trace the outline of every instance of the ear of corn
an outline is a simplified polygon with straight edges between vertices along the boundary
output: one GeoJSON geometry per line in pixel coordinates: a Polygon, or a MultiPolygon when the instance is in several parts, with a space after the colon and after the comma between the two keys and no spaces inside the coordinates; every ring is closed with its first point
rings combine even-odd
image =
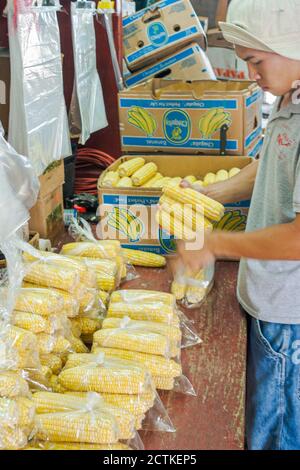
{"type": "Polygon", "coordinates": [[[111,187],[116,187],[119,181],[119,177],[120,179],[118,172],[112,171],[108,171],[105,175],[101,183],[102,187],[113,188],[111,187]]]}
{"type": "Polygon", "coordinates": [[[58,393],[65,393],[67,389],[60,384],[58,379],[58,375],[53,374],[50,379],[49,382],[49,384],[53,392],[58,393]]]}
{"type": "Polygon", "coordinates": [[[138,394],[147,392],[151,386],[151,380],[146,369],[137,366],[133,363],[117,359],[105,359],[103,364],[99,365],[94,362],[80,366],[64,370],[59,374],[59,382],[65,389],[82,392],[92,391],[102,393],[138,394]]]}
{"type": "Polygon", "coordinates": [[[156,212],[156,220],[157,224],[169,233],[169,234],[173,235],[178,239],[191,242],[196,240],[197,233],[186,225],[182,224],[181,221],[176,218],[171,214],[161,209],[156,212]]]}
{"type": "Polygon", "coordinates": [[[164,336],[157,333],[152,333],[142,329],[137,329],[135,330],[127,328],[122,328],[112,329],[106,328],[108,329],[97,331],[94,335],[94,344],[103,347],[108,347],[127,350],[159,355],[167,357],[171,355],[171,345],[169,340],[164,336]]]}
{"type": "MultiPolygon", "coordinates": [[[[46,366],[50,368],[52,372],[52,374],[57,374],[61,371],[62,367],[62,362],[61,358],[57,355],[49,353],[51,354],[41,355],[40,354],[40,359],[42,366],[46,366]]],[[[51,378],[50,376],[49,381],[51,378]]]]}
{"type": "Polygon", "coordinates": [[[164,177],[158,180],[159,181],[154,182],[152,187],[155,188],[161,189],[168,185],[170,182],[171,184],[172,178],[170,177],[164,177]]]}
{"type": "Polygon", "coordinates": [[[173,390],[174,386],[174,380],[173,378],[169,378],[156,376],[153,375],[153,382],[157,390],[166,390],[168,391],[173,390]]]}
{"type": "Polygon", "coordinates": [[[101,328],[101,321],[102,320],[85,317],[78,317],[77,320],[80,326],[82,336],[83,335],[91,335],[95,332],[101,328]]]}
{"type": "Polygon", "coordinates": [[[207,173],[204,178],[203,182],[203,186],[205,186],[215,183],[216,179],[216,175],[215,174],[210,172],[211,173],[207,173]]]}
{"type": "Polygon", "coordinates": [[[0,371],[0,397],[13,398],[20,396],[26,397],[30,397],[30,393],[28,384],[24,378],[22,377],[20,373],[13,371],[0,371]]]}
{"type": "Polygon", "coordinates": [[[231,169],[230,168],[229,175],[228,174],[229,178],[233,178],[231,177],[238,175],[236,174],[240,173],[241,170],[238,168],[235,167],[231,169]]]}
{"type": "Polygon", "coordinates": [[[171,323],[173,318],[174,314],[173,306],[167,305],[161,302],[151,303],[144,303],[146,304],[138,303],[132,303],[132,304],[124,302],[111,302],[108,309],[107,317],[113,317],[122,318],[126,316],[133,320],[147,321],[151,321],[163,323],[171,323]]]}
{"type": "Polygon", "coordinates": [[[27,368],[38,369],[40,366],[38,351],[38,344],[36,335],[31,332],[11,325],[8,325],[0,329],[0,345],[2,353],[1,362],[1,367],[5,369],[6,368],[17,370],[18,369],[25,369],[27,368]]]}
{"type": "Polygon", "coordinates": [[[200,214],[194,211],[191,206],[187,205],[183,205],[179,203],[164,195],[160,199],[161,208],[162,206],[163,211],[167,212],[180,221],[181,224],[190,228],[195,232],[199,232],[200,229],[205,230],[212,231],[213,227],[212,223],[200,214]]]}
{"type": "MultiPolygon", "coordinates": [[[[151,375],[157,375],[168,378],[172,378],[182,375],[182,370],[180,364],[171,359],[168,359],[160,356],[136,352],[110,348],[103,348],[94,346],[93,349],[94,354],[104,353],[107,358],[117,358],[121,359],[135,362],[147,368],[151,375]]],[[[67,362],[66,366],[71,367],[72,363],[77,362],[83,358],[72,358],[67,362]]]]}
{"type": "Polygon", "coordinates": [[[21,288],[15,304],[15,311],[29,312],[33,314],[45,316],[49,316],[59,314],[62,310],[64,305],[64,301],[62,297],[57,292],[43,288],[21,288]]]}
{"type": "Polygon", "coordinates": [[[120,242],[116,241],[108,240],[92,242],[75,242],[66,244],[62,247],[61,254],[92,258],[99,259],[110,259],[115,258],[119,255],[121,251],[121,247],[120,242]]]}
{"type": "Polygon", "coordinates": [[[27,264],[26,274],[24,278],[25,282],[28,282],[40,286],[59,289],[64,290],[68,292],[74,293],[76,290],[80,282],[80,277],[76,269],[64,268],[56,264],[42,262],[42,261],[27,264]]]}
{"type": "Polygon", "coordinates": [[[142,187],[147,188],[153,188],[156,183],[164,177],[160,174],[162,173],[156,173],[152,178],[142,185],[142,187]]]}
{"type": "Polygon", "coordinates": [[[224,215],[225,209],[223,205],[200,193],[190,188],[186,188],[168,187],[163,189],[164,194],[174,200],[179,202],[183,204],[191,204],[192,208],[196,211],[201,213],[203,212],[205,217],[213,221],[219,221],[224,215]]]}
{"type": "Polygon", "coordinates": [[[191,184],[195,183],[197,180],[197,178],[193,175],[188,175],[190,176],[186,176],[184,179],[184,181],[186,181],[191,184]]]}
{"type": "Polygon", "coordinates": [[[216,182],[226,181],[229,177],[229,175],[227,171],[225,170],[219,170],[216,175],[216,182]]]}
{"type": "Polygon", "coordinates": [[[148,253],[140,250],[126,249],[122,249],[123,256],[129,263],[135,266],[152,267],[162,267],[166,265],[166,260],[163,256],[152,253],[148,253]]]}
{"type": "Polygon", "coordinates": [[[148,163],[133,173],[132,177],[132,181],[134,186],[141,186],[151,179],[156,173],[157,171],[157,166],[156,164],[151,162],[152,163],[148,163]]]}
{"type": "Polygon", "coordinates": [[[129,188],[133,186],[133,185],[132,181],[130,177],[124,176],[126,177],[121,178],[118,182],[116,186],[116,187],[125,188],[129,188]]]}
{"type": "Polygon", "coordinates": [[[129,177],[135,173],[138,170],[143,167],[145,163],[144,159],[140,157],[135,158],[122,163],[118,168],[118,170],[120,177],[124,177],[125,176],[129,177]]]}
{"type": "Polygon", "coordinates": [[[181,300],[185,298],[187,286],[184,282],[180,282],[176,280],[172,281],[171,292],[175,295],[176,299],[177,300],[181,300]]]}
{"type": "Polygon", "coordinates": [[[175,299],[172,294],[158,291],[151,290],[137,289],[133,289],[129,290],[123,289],[112,293],[110,300],[111,303],[119,302],[123,302],[131,304],[133,303],[144,304],[154,304],[154,308],[158,303],[160,308],[162,303],[171,307],[175,307],[175,299]]]}
{"type": "Polygon", "coordinates": [[[88,444],[84,443],[52,442],[39,442],[31,444],[22,450],[61,450],[65,451],[72,450],[80,450],[84,451],[99,450],[110,450],[108,451],[121,450],[125,451],[132,449],[126,445],[121,443],[111,444],[88,444]]]}

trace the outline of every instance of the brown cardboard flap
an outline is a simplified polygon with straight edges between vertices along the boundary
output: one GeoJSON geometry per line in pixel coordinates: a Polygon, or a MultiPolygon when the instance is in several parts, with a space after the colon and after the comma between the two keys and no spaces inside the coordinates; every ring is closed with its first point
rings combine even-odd
{"type": "Polygon", "coordinates": [[[142,19],[143,23],[147,24],[162,17],[160,8],[156,7],[146,12],[142,19]]]}

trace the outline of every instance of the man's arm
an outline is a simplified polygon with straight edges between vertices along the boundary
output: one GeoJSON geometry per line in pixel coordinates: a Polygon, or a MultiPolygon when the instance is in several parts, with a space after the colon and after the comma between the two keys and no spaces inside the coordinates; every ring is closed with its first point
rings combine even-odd
{"type": "Polygon", "coordinates": [[[256,160],[244,168],[235,176],[223,182],[215,183],[202,188],[201,189],[202,193],[223,204],[232,203],[244,200],[247,200],[251,198],[254,186],[258,165],[258,161],[256,160]]]}
{"type": "Polygon", "coordinates": [[[237,233],[215,232],[207,236],[203,249],[196,251],[188,250],[183,242],[179,242],[179,256],[183,264],[188,266],[195,272],[215,258],[220,258],[224,257],[240,259],[245,258],[267,260],[300,260],[300,214],[298,214],[295,220],[291,223],[276,225],[260,230],[254,232],[244,233],[237,233]]]}

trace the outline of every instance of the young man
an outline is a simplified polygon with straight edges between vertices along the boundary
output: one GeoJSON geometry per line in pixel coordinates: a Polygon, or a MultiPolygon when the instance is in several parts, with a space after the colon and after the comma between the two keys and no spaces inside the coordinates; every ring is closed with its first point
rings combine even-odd
{"type": "Polygon", "coordinates": [[[300,84],[300,0],[231,0],[227,23],[219,23],[226,39],[235,44],[237,55],[247,62],[251,79],[256,80],[262,89],[270,92],[278,97],[266,131],[264,144],[259,163],[255,161],[231,180],[209,186],[204,190],[207,195],[223,203],[252,198],[246,233],[228,233],[217,232],[207,236],[202,250],[195,252],[186,250],[184,243],[178,244],[179,260],[195,271],[218,257],[228,256],[241,259],[238,282],[237,294],[240,304],[249,315],[250,326],[248,348],[246,427],[247,444],[249,449],[300,449],[300,91],[296,89],[300,84]]]}

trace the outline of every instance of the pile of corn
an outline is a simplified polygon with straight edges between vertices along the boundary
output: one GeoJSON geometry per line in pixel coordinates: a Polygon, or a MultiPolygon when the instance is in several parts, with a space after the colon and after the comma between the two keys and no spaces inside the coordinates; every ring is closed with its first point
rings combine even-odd
{"type": "Polygon", "coordinates": [[[123,290],[112,293],[110,301],[107,316],[102,325],[102,329],[95,333],[92,350],[96,353],[105,353],[106,357],[117,358],[132,361],[147,368],[157,389],[170,390],[174,388],[174,380],[182,374],[181,366],[178,362],[182,338],[179,319],[176,309],[174,296],[167,293],[143,290],[123,290]]]}
{"type": "Polygon", "coordinates": [[[217,182],[223,181],[234,176],[240,172],[240,168],[232,168],[228,171],[223,169],[219,170],[216,174],[210,172],[199,178],[193,175],[189,175],[184,177],[170,177],[164,176],[159,172],[156,164],[152,162],[146,163],[145,159],[141,157],[136,157],[120,164],[116,171],[107,171],[100,183],[102,187],[111,188],[115,187],[122,188],[128,188],[137,187],[161,189],[168,185],[175,186],[179,185],[183,180],[188,182],[191,184],[197,184],[204,186],[217,182]]]}
{"type": "Polygon", "coordinates": [[[23,449],[34,434],[36,429],[35,416],[35,407],[32,401],[28,383],[25,379],[28,370],[38,370],[40,366],[37,350],[37,341],[34,334],[13,326],[7,325],[1,325],[0,334],[1,360],[0,361],[0,450],[14,450],[23,449]]]}

